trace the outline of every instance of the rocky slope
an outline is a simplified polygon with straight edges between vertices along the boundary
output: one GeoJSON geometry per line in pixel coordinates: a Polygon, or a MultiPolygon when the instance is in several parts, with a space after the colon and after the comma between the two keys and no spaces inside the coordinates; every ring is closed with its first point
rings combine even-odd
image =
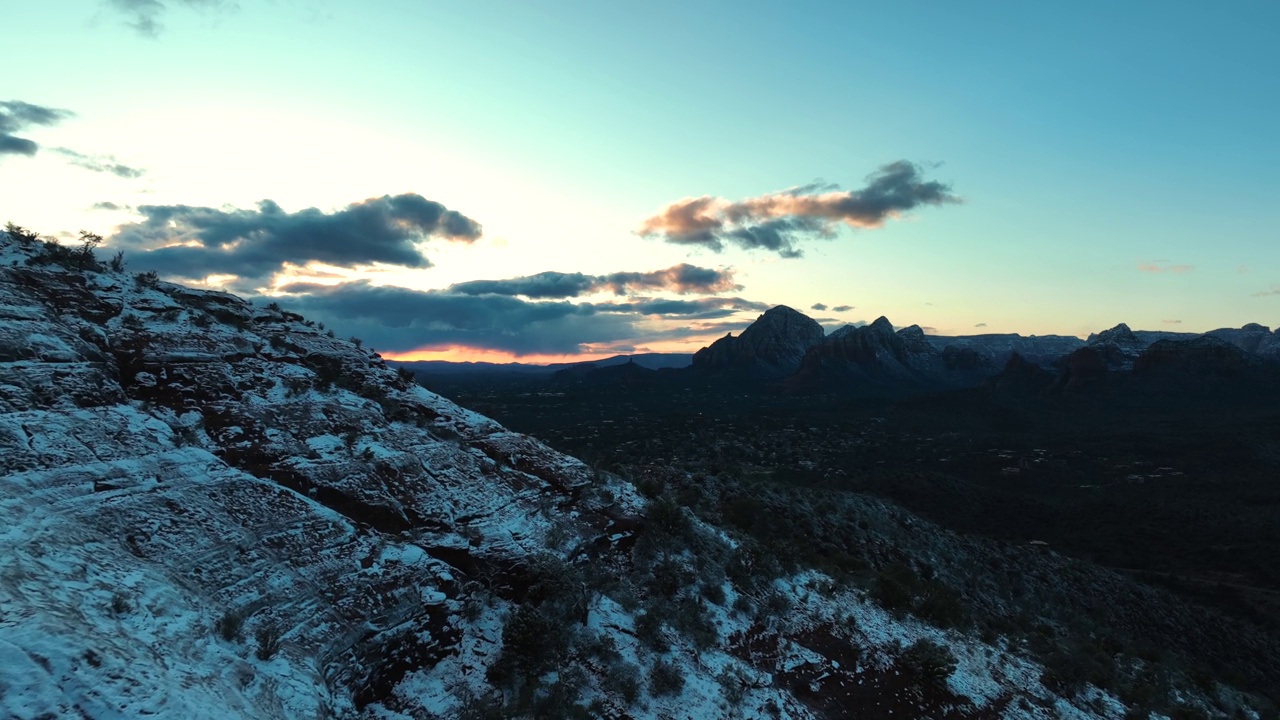
{"type": "MultiPolygon", "coordinates": [[[[1088,684],[1051,691],[1040,667],[1014,644],[995,635],[984,640],[885,611],[862,590],[808,569],[759,581],[733,536],[695,519],[670,499],[644,502],[632,486],[426,391],[364,349],[277,307],[256,307],[228,294],[192,290],[0,236],[0,716],[16,718],[568,717],[653,718],[754,717],[1121,717],[1124,706],[1088,684]]],[[[943,543],[946,535],[900,513],[890,516],[943,543]]],[[[755,357],[790,359],[795,353],[762,342],[755,357]]]]}

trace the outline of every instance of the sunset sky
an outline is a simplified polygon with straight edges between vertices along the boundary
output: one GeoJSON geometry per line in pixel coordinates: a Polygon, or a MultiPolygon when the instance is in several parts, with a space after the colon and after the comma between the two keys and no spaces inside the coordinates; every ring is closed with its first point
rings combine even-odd
{"type": "Polygon", "coordinates": [[[535,361],[648,350],[690,352],[780,303],[802,310],[831,327],[883,316],[940,333],[1086,334],[1123,321],[1136,328],[1196,331],[1280,319],[1280,4],[1272,2],[972,2],[430,2],[423,0],[53,0],[0,4],[6,51],[0,83],[0,220],[71,239],[81,229],[99,232],[137,269],[278,301],[394,356],[535,361]]]}

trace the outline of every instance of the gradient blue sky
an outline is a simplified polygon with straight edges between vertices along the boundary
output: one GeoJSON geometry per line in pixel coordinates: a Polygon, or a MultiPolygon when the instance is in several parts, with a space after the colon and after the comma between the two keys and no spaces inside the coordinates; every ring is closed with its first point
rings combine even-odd
{"type": "MultiPolygon", "coordinates": [[[[657,270],[681,263],[732,270],[744,300],[800,308],[832,325],[885,315],[899,325],[917,323],[947,335],[989,332],[1084,334],[1124,321],[1135,327],[1197,331],[1280,318],[1280,3],[1239,1],[1220,8],[1189,2],[964,3],[518,2],[65,0],[3,4],[7,58],[0,98],[73,111],[76,117],[14,133],[41,144],[35,156],[0,155],[0,217],[48,233],[94,230],[108,236],[137,213],[87,209],[95,203],[250,207],[269,198],[289,212],[314,207],[329,212],[377,195],[415,193],[479,221],[485,233],[476,243],[427,242],[432,268],[352,270],[345,277],[425,291],[468,280],[506,278],[546,271],[601,273],[657,270]],[[919,163],[929,180],[947,182],[964,203],[919,207],[874,229],[841,228],[834,238],[806,240],[801,259],[730,246],[721,252],[637,236],[640,224],[670,203],[704,194],[736,201],[823,179],[854,191],[880,166],[900,159],[919,163]],[[58,146],[146,171],[132,179],[70,165],[58,146]],[[139,32],[137,8],[159,9],[155,32],[139,32]],[[855,306],[842,313],[808,311],[813,303],[855,306]]],[[[627,346],[690,350],[759,314],[746,309],[711,321],[650,315],[582,348],[602,352],[627,346]]],[[[410,344],[447,347],[424,326],[410,344]]],[[[339,329],[386,335],[334,314],[339,329]]]]}

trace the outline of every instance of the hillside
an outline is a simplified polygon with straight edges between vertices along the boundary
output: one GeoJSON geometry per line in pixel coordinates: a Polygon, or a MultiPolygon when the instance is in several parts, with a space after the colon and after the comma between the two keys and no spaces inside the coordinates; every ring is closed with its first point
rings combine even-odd
{"type": "MultiPolygon", "coordinates": [[[[698,477],[678,469],[651,469],[626,479],[575,460],[425,390],[365,349],[275,306],[256,307],[228,294],[190,289],[25,236],[0,236],[0,627],[0,714],[13,718],[222,717],[755,717],[1118,718],[1141,704],[1170,712],[1239,711],[1266,703],[1218,683],[1256,688],[1255,678],[1212,677],[1200,690],[1183,671],[1125,645],[1104,647],[1117,689],[1025,639],[1038,622],[1066,648],[1090,641],[1088,633],[1053,605],[1058,594],[1085,592],[1099,608],[1118,607],[1116,620],[1179,635],[1187,653],[1221,625],[1120,576],[1054,554],[957,536],[882,501],[850,495],[831,514],[803,503],[691,507],[681,498],[698,477]],[[811,542],[818,553],[779,563],[780,550],[811,542]],[[1000,577],[1021,576],[1026,596],[1016,605],[1000,577]],[[791,514],[827,528],[805,538],[791,514]],[[1119,690],[1141,684],[1154,696],[1119,690]],[[1142,607],[1169,610],[1144,619],[1142,607]]],[[[1265,642],[1234,638],[1264,674],[1276,666],[1265,642]]]]}

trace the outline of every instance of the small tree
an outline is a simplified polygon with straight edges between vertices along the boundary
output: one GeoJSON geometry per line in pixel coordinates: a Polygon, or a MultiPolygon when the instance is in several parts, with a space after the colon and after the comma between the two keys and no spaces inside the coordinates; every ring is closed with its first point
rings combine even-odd
{"type": "Polygon", "coordinates": [[[954,654],[946,647],[930,639],[920,639],[908,646],[900,658],[901,665],[924,684],[935,686],[942,686],[957,668],[957,660],[954,654]]]}
{"type": "Polygon", "coordinates": [[[82,245],[80,249],[75,255],[75,260],[78,267],[83,270],[96,269],[100,269],[100,265],[97,261],[95,254],[95,250],[101,243],[104,239],[99,235],[86,230],[80,230],[80,238],[82,245]]]}

